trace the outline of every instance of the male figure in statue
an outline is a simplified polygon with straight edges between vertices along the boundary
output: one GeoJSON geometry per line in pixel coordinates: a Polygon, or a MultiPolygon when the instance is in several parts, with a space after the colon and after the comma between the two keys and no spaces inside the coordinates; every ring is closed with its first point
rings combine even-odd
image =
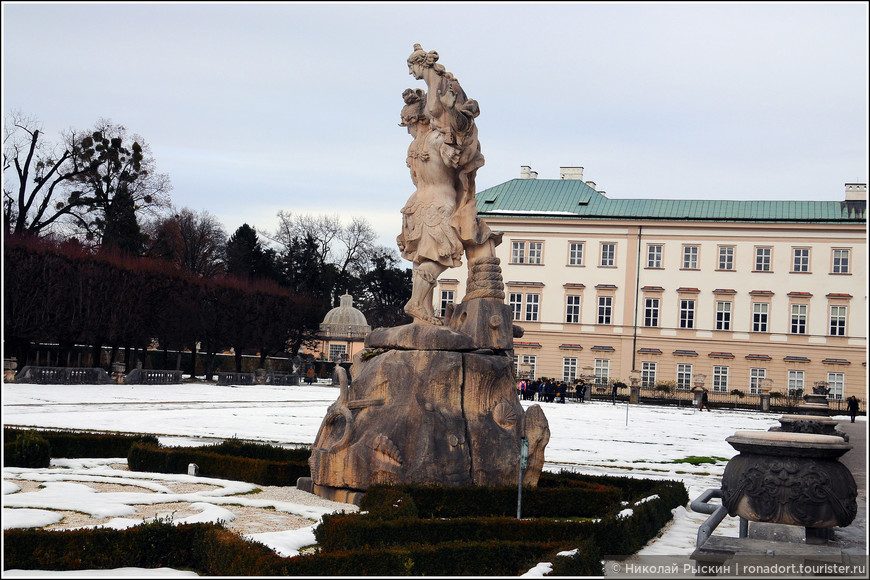
{"type": "Polygon", "coordinates": [[[463,253],[470,259],[495,256],[495,246],[501,242],[501,234],[495,234],[477,216],[475,189],[476,170],[484,164],[474,120],[479,114],[478,102],[467,97],[456,79],[439,64],[437,51],[426,52],[417,43],[408,60],[409,74],[426,82],[428,91],[407,89],[403,94],[405,105],[401,113],[402,124],[413,138],[408,150],[407,163],[416,189],[402,209],[403,218],[402,231],[396,240],[402,255],[413,263],[412,296],[404,308],[416,323],[442,324],[433,309],[433,292],[438,276],[448,268],[461,266],[463,253]]]}

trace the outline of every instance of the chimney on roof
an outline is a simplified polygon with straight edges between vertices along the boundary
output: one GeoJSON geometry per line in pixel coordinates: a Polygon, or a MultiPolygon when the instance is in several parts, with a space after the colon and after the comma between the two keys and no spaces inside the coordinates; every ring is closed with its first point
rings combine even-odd
{"type": "Polygon", "coordinates": [[[582,180],[584,167],[560,167],[560,178],[564,180],[582,180]]]}
{"type": "Polygon", "coordinates": [[[586,185],[587,185],[593,189],[595,189],[597,192],[596,183],[593,181],[585,181],[586,185]]]}
{"type": "Polygon", "coordinates": [[[521,166],[521,170],[520,179],[536,179],[539,173],[532,171],[530,166],[521,166]]]}
{"type": "Polygon", "coordinates": [[[845,183],[845,201],[867,201],[867,187],[866,183],[845,183]]]}

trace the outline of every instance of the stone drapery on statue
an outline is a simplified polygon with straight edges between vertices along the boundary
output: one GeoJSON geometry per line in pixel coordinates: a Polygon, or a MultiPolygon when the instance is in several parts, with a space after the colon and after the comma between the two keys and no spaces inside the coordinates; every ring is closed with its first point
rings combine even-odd
{"type": "Polygon", "coordinates": [[[522,476],[523,485],[536,485],[544,464],[544,451],[550,436],[547,419],[538,404],[524,410],[517,393],[513,359],[513,337],[522,336],[522,329],[513,324],[509,306],[504,303],[504,289],[499,261],[494,251],[502,238],[477,217],[474,186],[476,170],[484,164],[474,120],[480,113],[476,102],[467,98],[458,81],[437,62],[439,54],[416,48],[408,59],[409,73],[427,83],[428,91],[406,89],[401,119],[413,139],[406,159],[416,189],[402,210],[402,232],[396,239],[404,257],[414,263],[412,298],[404,308],[414,321],[406,326],[375,329],[366,339],[365,349],[355,355],[350,384],[341,384],[339,397],[328,409],[311,450],[311,479],[300,479],[299,487],[339,501],[355,501],[373,484],[475,485],[502,486],[517,483],[523,438],[528,440],[528,465],[522,476]],[[462,265],[463,253],[468,261],[469,274],[467,292],[461,304],[450,306],[443,317],[435,315],[431,296],[438,276],[448,268],[462,265]]]}

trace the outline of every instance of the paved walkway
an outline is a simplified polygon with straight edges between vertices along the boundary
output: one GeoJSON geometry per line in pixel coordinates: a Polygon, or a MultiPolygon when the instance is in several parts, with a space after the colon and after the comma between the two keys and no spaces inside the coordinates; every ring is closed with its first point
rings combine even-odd
{"type": "Polygon", "coordinates": [[[836,538],[842,550],[848,554],[867,555],[867,481],[866,477],[867,465],[867,436],[868,422],[859,420],[854,423],[846,420],[838,423],[837,429],[842,431],[850,437],[848,442],[853,448],[841,457],[839,461],[850,469],[856,482],[858,490],[858,513],[854,521],[848,526],[844,528],[836,528],[836,538]]]}

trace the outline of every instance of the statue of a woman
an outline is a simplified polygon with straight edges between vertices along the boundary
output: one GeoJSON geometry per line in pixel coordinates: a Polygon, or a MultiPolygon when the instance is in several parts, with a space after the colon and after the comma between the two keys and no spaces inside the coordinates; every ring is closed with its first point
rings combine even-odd
{"type": "Polygon", "coordinates": [[[437,52],[424,52],[418,43],[408,60],[409,74],[426,82],[428,91],[408,89],[402,94],[406,104],[402,111],[402,122],[413,139],[408,151],[407,162],[416,190],[402,209],[403,219],[402,232],[396,240],[404,258],[413,262],[412,295],[404,310],[418,322],[442,324],[434,312],[432,297],[438,276],[448,268],[461,266],[463,251],[469,259],[492,256],[501,236],[493,233],[477,216],[475,189],[476,170],[484,164],[474,120],[479,114],[477,102],[467,97],[456,79],[439,64],[437,52]]]}

